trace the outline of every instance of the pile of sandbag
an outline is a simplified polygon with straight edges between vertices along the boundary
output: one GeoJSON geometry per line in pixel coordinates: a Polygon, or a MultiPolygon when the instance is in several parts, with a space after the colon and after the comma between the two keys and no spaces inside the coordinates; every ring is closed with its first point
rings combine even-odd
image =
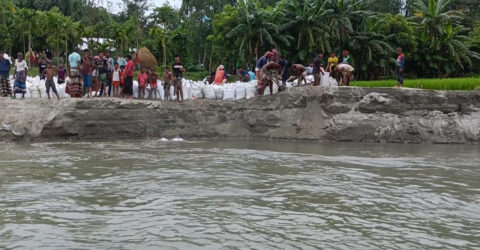
{"type": "MultiPolygon", "coordinates": [[[[46,91],[45,80],[40,80],[40,76],[34,77],[28,77],[27,75],[26,84],[26,89],[25,98],[48,98],[46,91]]],[[[54,80],[57,92],[60,98],[70,98],[70,95],[66,93],[66,85],[65,83],[61,84],[57,84],[57,77],[54,77],[54,80]]],[[[14,82],[13,76],[11,76],[10,80],[12,91],[14,87],[14,82]]],[[[53,91],[51,91],[50,94],[52,98],[55,97],[53,91]]],[[[20,97],[20,94],[17,94],[17,97],[20,97]]]]}

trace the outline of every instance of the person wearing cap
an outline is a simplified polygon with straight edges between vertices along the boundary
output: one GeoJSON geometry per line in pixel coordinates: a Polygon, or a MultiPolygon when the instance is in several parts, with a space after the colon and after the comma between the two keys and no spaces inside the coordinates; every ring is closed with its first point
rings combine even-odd
{"type": "Polygon", "coordinates": [[[26,79],[28,67],[27,63],[24,59],[22,53],[18,53],[17,59],[15,61],[15,73],[14,77],[15,81],[14,86],[13,97],[11,98],[15,99],[17,93],[21,93],[22,95],[22,99],[26,98],[25,97],[26,89],[26,79]]]}
{"type": "Polygon", "coordinates": [[[216,84],[221,85],[227,82],[226,73],[225,75],[224,66],[222,65],[220,65],[217,69],[214,80],[215,85],[216,84]]]}
{"type": "Polygon", "coordinates": [[[6,59],[4,56],[4,52],[0,50],[0,96],[3,97],[10,97],[12,94],[9,78],[9,73],[11,69],[11,65],[10,60],[6,59]]]}

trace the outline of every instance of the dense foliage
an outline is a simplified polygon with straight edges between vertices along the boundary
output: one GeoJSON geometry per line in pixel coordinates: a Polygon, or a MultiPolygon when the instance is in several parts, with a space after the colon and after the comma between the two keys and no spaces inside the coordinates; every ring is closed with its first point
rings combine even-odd
{"type": "Polygon", "coordinates": [[[394,48],[403,47],[407,60],[407,74],[416,77],[435,77],[460,76],[479,71],[480,53],[480,0],[279,0],[184,0],[180,9],[175,9],[167,5],[156,8],[151,7],[147,0],[123,0],[123,10],[115,15],[91,0],[0,0],[0,48],[10,53],[27,52],[29,47],[35,51],[52,50],[54,56],[61,58],[79,44],[81,38],[87,38],[89,47],[94,51],[110,48],[116,52],[130,53],[142,46],[146,46],[158,57],[160,64],[170,64],[175,54],[181,54],[189,71],[211,70],[223,63],[230,71],[239,65],[253,67],[256,60],[267,50],[278,48],[281,54],[295,63],[309,64],[318,52],[341,54],[342,49],[350,50],[357,76],[362,79],[374,79],[391,74],[395,59],[394,48]],[[103,44],[97,38],[107,38],[103,44]]]}

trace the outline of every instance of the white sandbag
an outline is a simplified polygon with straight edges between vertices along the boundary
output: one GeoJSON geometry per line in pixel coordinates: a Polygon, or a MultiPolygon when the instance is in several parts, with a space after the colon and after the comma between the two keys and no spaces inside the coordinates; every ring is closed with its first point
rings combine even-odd
{"type": "Polygon", "coordinates": [[[199,99],[205,98],[204,97],[203,92],[203,88],[204,84],[200,82],[194,82],[192,83],[191,92],[191,96],[192,100],[199,99]]]}
{"type": "Polygon", "coordinates": [[[329,84],[330,72],[325,72],[324,75],[321,76],[321,84],[319,85],[324,86],[329,86],[329,84]]]}
{"type": "Polygon", "coordinates": [[[327,86],[338,86],[338,84],[337,80],[331,77],[329,77],[328,80],[329,85],[327,86]]]}
{"type": "Polygon", "coordinates": [[[215,92],[214,89],[214,85],[208,84],[210,85],[205,85],[203,89],[204,98],[212,100],[215,100],[216,98],[215,92]]]}
{"type": "Polygon", "coordinates": [[[241,82],[237,82],[235,85],[235,99],[238,100],[245,99],[246,97],[246,83],[241,82]]]}
{"type": "Polygon", "coordinates": [[[174,86],[170,86],[169,95],[169,99],[170,101],[178,99],[177,98],[175,91],[175,87],[174,86]]]}
{"type": "Polygon", "coordinates": [[[223,87],[223,100],[226,101],[234,101],[235,99],[235,85],[233,84],[224,84],[223,87]]]}
{"type": "Polygon", "coordinates": [[[165,92],[164,87],[161,81],[157,81],[157,83],[158,89],[157,89],[159,97],[158,98],[162,101],[166,100],[165,99],[165,92]]]}
{"type": "Polygon", "coordinates": [[[215,93],[216,100],[222,100],[223,98],[223,87],[222,85],[218,85],[214,84],[213,88],[215,93]]]}
{"type": "Polygon", "coordinates": [[[248,83],[246,83],[246,97],[244,98],[249,99],[255,97],[255,93],[257,84],[257,81],[255,80],[248,83]]]}
{"type": "Polygon", "coordinates": [[[133,81],[133,98],[136,99],[138,98],[138,94],[139,90],[138,85],[138,81],[133,81]]]}
{"type": "Polygon", "coordinates": [[[191,98],[191,83],[189,81],[185,81],[185,79],[182,83],[183,87],[183,99],[186,100],[190,100],[191,98]]]}

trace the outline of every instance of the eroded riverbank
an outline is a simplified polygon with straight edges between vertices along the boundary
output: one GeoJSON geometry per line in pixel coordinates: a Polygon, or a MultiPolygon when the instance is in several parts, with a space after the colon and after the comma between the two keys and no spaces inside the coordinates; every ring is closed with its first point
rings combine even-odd
{"type": "Polygon", "coordinates": [[[186,138],[256,138],[372,142],[411,143],[447,143],[480,144],[480,91],[470,92],[437,91],[413,89],[367,88],[305,87],[291,89],[279,94],[232,102],[204,100],[190,101],[183,105],[153,101],[131,101],[115,99],[78,99],[48,100],[34,99],[20,100],[0,99],[0,122],[10,126],[17,136],[10,132],[0,132],[3,140],[82,139],[169,137],[180,136],[186,138]]]}

